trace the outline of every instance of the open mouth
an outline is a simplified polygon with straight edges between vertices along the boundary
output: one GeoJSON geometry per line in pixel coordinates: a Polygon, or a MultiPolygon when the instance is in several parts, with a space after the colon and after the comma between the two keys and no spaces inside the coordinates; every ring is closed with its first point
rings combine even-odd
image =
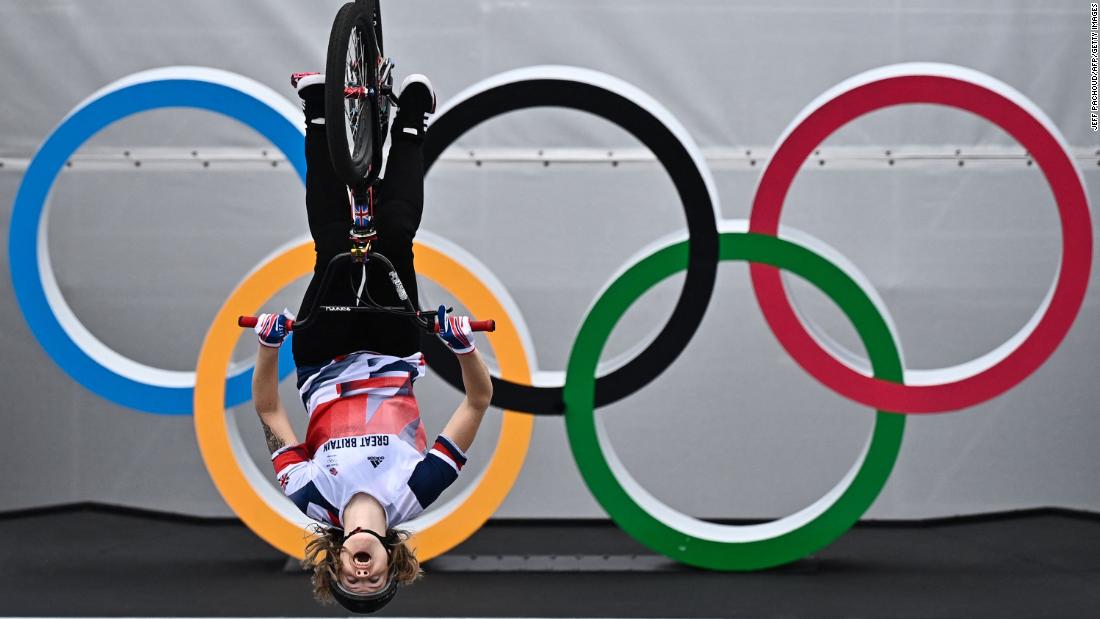
{"type": "Polygon", "coordinates": [[[354,561],[361,563],[365,563],[369,562],[371,557],[369,553],[360,551],[354,554],[353,557],[354,561]]]}

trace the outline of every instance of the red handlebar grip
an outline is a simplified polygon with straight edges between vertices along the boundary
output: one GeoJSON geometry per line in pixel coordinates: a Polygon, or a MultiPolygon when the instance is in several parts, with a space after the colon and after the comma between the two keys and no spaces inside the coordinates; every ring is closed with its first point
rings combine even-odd
{"type": "MultiPolygon", "coordinates": [[[[258,322],[258,317],[254,316],[238,316],[238,326],[244,328],[253,328],[258,322]]],[[[286,325],[287,331],[289,332],[293,330],[294,320],[289,320],[288,318],[286,325]]]]}
{"type": "Polygon", "coordinates": [[[491,332],[495,331],[496,326],[495,324],[495,320],[489,319],[490,320],[470,321],[471,330],[476,332],[480,331],[491,332]]]}

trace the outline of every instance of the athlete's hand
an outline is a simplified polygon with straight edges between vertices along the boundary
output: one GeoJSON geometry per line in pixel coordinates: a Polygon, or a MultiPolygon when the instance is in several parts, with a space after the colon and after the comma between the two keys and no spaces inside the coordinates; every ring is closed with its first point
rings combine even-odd
{"type": "Polygon", "coordinates": [[[286,313],[281,314],[259,314],[258,321],[254,328],[260,344],[267,347],[276,348],[280,347],[288,334],[288,330],[287,326],[288,320],[293,318],[286,313]]]}
{"type": "Polygon", "coordinates": [[[467,354],[475,350],[475,344],[472,335],[469,318],[465,316],[447,316],[445,305],[440,305],[437,314],[438,337],[456,354],[467,354]]]}

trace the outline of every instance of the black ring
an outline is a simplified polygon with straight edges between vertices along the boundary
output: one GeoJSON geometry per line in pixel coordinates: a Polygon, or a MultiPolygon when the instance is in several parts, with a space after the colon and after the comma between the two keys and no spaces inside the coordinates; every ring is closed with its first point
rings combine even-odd
{"type": "MultiPolygon", "coordinates": [[[[424,146],[425,176],[445,149],[468,131],[488,119],[513,111],[536,107],[558,107],[588,112],[614,123],[631,134],[651,150],[672,179],[684,208],[689,236],[689,258],[684,285],[672,315],[654,340],[630,362],[596,381],[595,406],[606,405],[628,396],[649,383],[666,369],[684,349],[698,328],[708,305],[715,285],[719,255],[719,239],[713,205],[705,180],[690,154],[675,134],[650,112],[619,94],[589,83],[565,79],[524,79],[480,92],[440,115],[427,131],[424,146]]],[[[545,415],[563,413],[562,387],[539,387],[519,384],[493,377],[493,405],[509,410],[545,415]]],[[[452,386],[462,390],[461,372],[455,358],[436,337],[426,335],[422,340],[422,351],[433,370],[452,386]]]]}

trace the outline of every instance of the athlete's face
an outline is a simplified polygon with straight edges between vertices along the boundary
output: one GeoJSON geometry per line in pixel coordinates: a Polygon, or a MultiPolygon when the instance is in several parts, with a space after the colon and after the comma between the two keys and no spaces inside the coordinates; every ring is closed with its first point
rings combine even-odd
{"type": "Polygon", "coordinates": [[[340,559],[340,570],[338,576],[343,587],[351,593],[373,593],[385,587],[388,579],[388,554],[381,541],[369,534],[358,534],[350,536],[343,544],[340,559]]]}

